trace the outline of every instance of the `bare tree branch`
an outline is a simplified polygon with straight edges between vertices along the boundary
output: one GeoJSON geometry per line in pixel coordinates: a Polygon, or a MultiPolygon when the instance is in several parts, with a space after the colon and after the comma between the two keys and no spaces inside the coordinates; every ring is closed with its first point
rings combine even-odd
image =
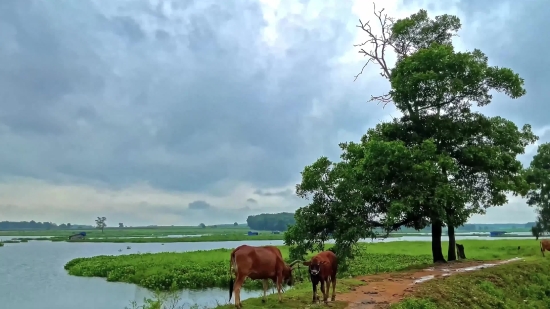
{"type": "MultiPolygon", "coordinates": [[[[392,48],[398,53],[398,49],[392,44],[391,37],[391,30],[395,20],[384,13],[384,9],[377,11],[375,3],[373,3],[374,7],[374,14],[376,17],[381,28],[381,35],[374,33],[370,24],[370,20],[364,23],[359,18],[359,25],[355,26],[366,32],[369,38],[365,41],[358,44],[354,44],[354,47],[360,47],[359,53],[368,58],[368,59],[357,75],[355,75],[354,82],[362,74],[369,63],[374,63],[378,64],[381,70],[380,76],[390,79],[390,70],[388,67],[386,60],[386,52],[388,47],[392,48]],[[364,48],[369,45],[374,49],[368,51],[364,48]]],[[[392,101],[389,94],[383,94],[385,95],[373,96],[372,95],[370,101],[377,101],[385,106],[392,101]]]]}

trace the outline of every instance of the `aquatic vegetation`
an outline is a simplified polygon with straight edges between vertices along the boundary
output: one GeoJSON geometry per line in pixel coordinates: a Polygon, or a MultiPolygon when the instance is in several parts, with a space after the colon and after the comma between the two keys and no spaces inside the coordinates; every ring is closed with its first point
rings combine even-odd
{"type": "Polygon", "coordinates": [[[4,243],[2,242],[0,242],[0,247],[3,247],[4,245],[4,243]]]}
{"type": "MultiPolygon", "coordinates": [[[[212,242],[231,241],[254,240],[281,240],[284,238],[284,234],[273,234],[265,232],[254,236],[249,236],[243,233],[221,234],[185,237],[153,237],[149,238],[143,237],[136,238],[122,237],[112,237],[96,238],[90,237],[80,240],[74,240],[69,242],[83,242],[106,243],[163,243],[186,242],[212,242]]],[[[67,237],[53,237],[51,241],[68,241],[67,237]]]]}
{"type": "Polygon", "coordinates": [[[18,240],[10,239],[12,240],[4,240],[3,243],[19,243],[22,241],[18,240]]]}
{"type": "MultiPolygon", "coordinates": [[[[165,290],[186,288],[195,289],[214,287],[226,288],[229,284],[229,261],[230,249],[220,249],[216,250],[177,253],[135,254],[116,256],[98,256],[90,258],[77,258],[67,263],[65,267],[71,275],[91,277],[103,277],[110,281],[133,283],[152,290],[165,290]]],[[[430,255],[402,255],[378,253],[367,253],[364,245],[364,251],[361,257],[353,260],[347,272],[340,273],[339,277],[347,277],[356,275],[387,271],[394,271],[414,265],[423,264],[430,262],[430,255]]],[[[244,288],[260,288],[262,282],[247,280],[244,288]]],[[[296,277],[305,277],[305,268],[298,270],[296,277]]],[[[288,258],[288,248],[281,247],[284,256],[288,258]]]]}

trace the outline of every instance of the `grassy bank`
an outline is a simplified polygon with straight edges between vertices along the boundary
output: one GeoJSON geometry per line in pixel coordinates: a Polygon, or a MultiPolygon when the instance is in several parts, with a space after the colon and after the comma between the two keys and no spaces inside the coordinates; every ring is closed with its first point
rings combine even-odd
{"type": "Polygon", "coordinates": [[[103,232],[98,229],[67,229],[45,230],[19,231],[0,231],[0,236],[52,236],[67,237],[75,233],[86,232],[88,236],[97,237],[133,237],[156,236],[181,235],[193,235],[216,234],[224,234],[239,233],[244,234],[251,229],[247,227],[239,226],[234,227],[230,226],[216,227],[218,228],[208,227],[203,228],[197,227],[187,227],[183,226],[175,227],[169,227],[125,228],[106,228],[103,232]]]}
{"type": "Polygon", "coordinates": [[[187,242],[219,242],[228,241],[259,240],[282,240],[284,236],[283,234],[262,233],[258,235],[250,236],[243,234],[232,233],[234,234],[218,234],[201,236],[185,237],[154,237],[144,238],[145,237],[138,238],[110,237],[102,238],[88,238],[81,240],[70,241],[66,238],[61,238],[55,237],[50,240],[55,241],[81,242],[102,243],[164,243],[187,242]]]}
{"type": "MultiPolygon", "coordinates": [[[[154,290],[163,290],[187,288],[227,287],[229,278],[228,271],[230,249],[176,253],[138,254],[115,256],[100,256],[89,258],[78,258],[67,263],[65,267],[71,275],[90,277],[102,277],[110,281],[131,283],[154,290]]],[[[351,262],[348,270],[339,274],[340,279],[379,272],[390,272],[423,265],[431,262],[431,244],[427,242],[389,242],[391,243],[365,244],[360,245],[360,255],[351,262]]],[[[486,260],[510,258],[517,256],[526,257],[540,255],[539,242],[532,240],[515,239],[491,241],[473,240],[461,241],[465,246],[468,259],[486,260]]],[[[258,282],[246,281],[245,288],[258,288],[262,285],[258,282]]],[[[288,247],[280,246],[283,256],[288,259],[288,247]]],[[[301,269],[303,277],[306,269],[301,269]]]]}
{"type": "MultiPolygon", "coordinates": [[[[431,246],[429,242],[394,242],[365,245],[361,245],[361,255],[352,262],[349,271],[339,274],[338,291],[344,292],[355,286],[365,284],[350,277],[380,272],[391,272],[411,268],[422,267],[431,262],[430,250],[431,246]]],[[[526,272],[531,268],[529,263],[541,263],[526,280],[532,282],[530,287],[525,288],[527,292],[534,289],[538,281],[536,273],[541,271],[541,266],[547,273],[550,261],[544,261],[540,255],[539,242],[534,240],[514,239],[489,241],[477,240],[468,240],[460,241],[465,247],[467,257],[471,260],[485,260],[506,259],[516,257],[523,257],[532,262],[517,262],[526,263],[527,267],[521,268],[526,272]]],[[[544,306],[517,306],[513,303],[502,306],[493,302],[486,305],[474,305],[471,297],[479,296],[467,294],[460,297],[470,298],[470,302],[466,303],[452,295],[451,289],[453,285],[463,282],[461,289],[464,294],[480,281],[463,281],[462,275],[444,280],[459,280],[439,290],[435,290],[429,287],[437,287],[437,281],[427,283],[426,288],[418,291],[424,291],[393,309],[420,309],[455,308],[465,307],[461,304],[469,304],[464,308],[548,308],[544,306]],[[439,298],[433,301],[428,298],[430,291],[439,298]],[[447,304],[439,303],[438,300],[448,301],[447,304]]],[[[283,309],[321,308],[325,305],[315,306],[311,304],[311,285],[308,281],[297,285],[292,289],[284,293],[284,301],[281,305],[277,301],[277,295],[269,295],[267,303],[262,304],[260,298],[254,298],[243,301],[243,305],[250,309],[265,309],[269,308],[283,309]]],[[[215,260],[221,259],[220,271],[217,275],[221,278],[227,278],[228,250],[214,250],[210,251],[198,252],[196,257],[207,258],[215,260]]],[[[161,255],[150,254],[151,262],[156,261],[156,267],[161,268],[157,271],[158,279],[165,278],[161,274],[169,271],[170,266],[161,260],[161,255]]],[[[509,271],[515,264],[509,264],[486,270],[504,272],[509,271]],[[506,267],[503,271],[501,267],[506,267]]],[[[514,276],[523,276],[521,272],[509,275],[504,284],[513,284],[514,276]]],[[[338,301],[331,304],[331,308],[345,308],[347,304],[338,301]]],[[[102,263],[109,266],[116,260],[111,257],[104,257],[102,263]]],[[[234,308],[233,304],[224,304],[215,309],[225,309],[234,308]]],[[[280,247],[284,256],[288,256],[288,251],[286,247],[280,247]]],[[[542,297],[538,289],[534,297],[542,297]]],[[[175,258],[178,253],[170,253],[171,257],[175,258]]],[[[448,244],[444,243],[445,252],[448,244]]],[[[222,284],[222,289],[227,286],[222,284]]],[[[177,263],[174,259],[171,263],[177,263]]],[[[212,276],[205,273],[204,276],[212,276]]],[[[550,287],[545,290],[550,291],[550,287]]],[[[92,261],[88,260],[86,264],[92,261]]]]}
{"type": "Polygon", "coordinates": [[[484,309],[505,308],[524,309],[539,308],[547,308],[550,301],[550,261],[541,257],[521,262],[513,263],[466,274],[453,276],[441,280],[424,283],[417,288],[411,297],[398,304],[393,305],[391,309],[432,309],[477,308],[484,309]]]}
{"type": "MultiPolygon", "coordinates": [[[[67,263],[65,267],[71,275],[91,277],[104,277],[109,281],[133,283],[152,290],[164,290],[188,288],[195,289],[201,288],[216,287],[226,288],[229,283],[229,272],[228,274],[230,249],[220,249],[216,250],[177,253],[136,254],[117,256],[101,256],[75,259],[67,263]]],[[[364,274],[387,271],[394,271],[414,265],[430,262],[430,256],[425,254],[413,255],[405,255],[394,253],[368,253],[369,249],[366,245],[362,245],[362,257],[355,260],[350,266],[347,272],[340,273],[340,277],[347,277],[364,274]]],[[[246,280],[245,288],[261,288],[261,282],[246,280]]],[[[288,257],[288,247],[280,247],[284,257],[288,257]]],[[[302,268],[296,276],[305,276],[305,268],[302,268]]]]}

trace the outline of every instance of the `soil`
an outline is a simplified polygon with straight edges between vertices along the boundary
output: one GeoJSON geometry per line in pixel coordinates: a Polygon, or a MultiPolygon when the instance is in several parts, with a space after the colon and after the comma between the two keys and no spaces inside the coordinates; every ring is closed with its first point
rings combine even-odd
{"type": "Polygon", "coordinates": [[[337,295],[337,300],[349,303],[347,309],[379,309],[388,308],[391,304],[399,302],[406,296],[412,293],[417,285],[423,282],[448,276],[459,272],[463,268],[475,266],[482,267],[481,265],[491,263],[497,263],[501,261],[492,262],[488,261],[469,261],[465,262],[451,262],[432,266],[425,269],[419,270],[406,271],[397,273],[388,273],[377,275],[363,276],[356,278],[367,284],[356,287],[350,292],[337,295]]]}

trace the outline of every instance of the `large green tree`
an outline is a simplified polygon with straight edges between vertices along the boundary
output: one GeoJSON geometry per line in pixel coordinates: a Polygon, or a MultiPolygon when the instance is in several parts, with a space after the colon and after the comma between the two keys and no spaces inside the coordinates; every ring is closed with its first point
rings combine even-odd
{"type": "Polygon", "coordinates": [[[389,231],[403,225],[421,228],[430,222],[432,230],[432,253],[434,262],[444,262],[441,245],[442,226],[448,226],[450,244],[448,254],[450,260],[456,259],[454,247],[454,228],[463,225],[472,214],[484,213],[486,208],[506,204],[506,193],[525,194],[528,188],[521,164],[515,157],[524,152],[525,147],[536,140],[528,124],[520,130],[513,122],[499,117],[488,117],[471,109],[474,104],[480,107],[491,103],[491,91],[502,92],[513,98],[524,96],[523,80],[510,69],[489,66],[487,57],[480,51],[458,52],[454,50],[451,39],[460,27],[460,21],[456,16],[444,15],[430,20],[425,10],[396,22],[377,12],[383,30],[382,36],[373,35],[367,22],[360,27],[372,37],[366,43],[374,44],[374,52],[361,51],[373,62],[379,64],[383,75],[390,80],[391,88],[389,93],[372,99],[394,104],[403,116],[389,123],[380,124],[363,138],[361,144],[342,144],[342,162],[331,165],[325,157],[305,168],[297,193],[301,196],[312,197],[312,203],[296,212],[296,225],[291,228],[285,239],[287,244],[295,244],[299,250],[313,250],[312,243],[322,244],[329,233],[333,234],[340,254],[349,256],[351,246],[359,237],[372,236],[376,227],[389,231]],[[394,68],[389,68],[385,56],[390,47],[399,56],[394,68]]]}
{"type": "Polygon", "coordinates": [[[530,183],[531,187],[527,196],[527,204],[532,207],[535,207],[537,214],[537,223],[534,230],[540,234],[546,232],[550,232],[550,143],[545,143],[538,146],[537,153],[533,158],[527,171],[527,181],[530,183]]]}

